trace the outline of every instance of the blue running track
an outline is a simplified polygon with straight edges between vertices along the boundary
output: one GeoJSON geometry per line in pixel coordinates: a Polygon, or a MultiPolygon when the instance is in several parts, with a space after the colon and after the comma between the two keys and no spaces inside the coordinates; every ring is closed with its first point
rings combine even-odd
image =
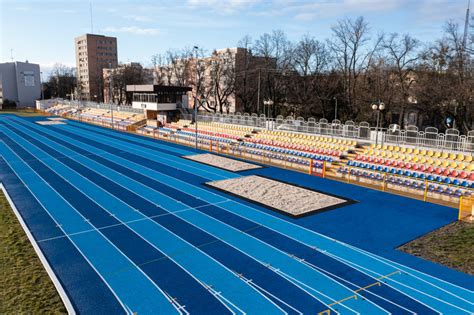
{"type": "MultiPolygon", "coordinates": [[[[398,232],[383,231],[369,223],[366,227],[368,233],[360,233],[357,226],[361,216],[377,209],[369,200],[390,199],[396,204],[422,207],[441,215],[426,224],[433,229],[452,219],[448,208],[425,204],[397,196],[377,195],[367,189],[328,181],[271,167],[238,173],[226,171],[181,158],[197,152],[186,147],[72,121],[62,125],[41,126],[34,121],[47,118],[22,118],[12,115],[0,115],[0,182],[54,273],[72,311],[79,313],[196,314],[375,314],[474,314],[474,293],[471,285],[473,277],[410,257],[401,256],[393,249],[408,237],[398,232]],[[249,174],[259,174],[314,188],[358,201],[358,203],[300,219],[292,219],[241,199],[204,186],[206,182],[243,176],[249,174]],[[347,231],[347,222],[337,223],[336,216],[353,218],[354,230],[347,231]],[[379,241],[369,237],[376,229],[379,241]],[[325,220],[332,220],[329,229],[325,220]]],[[[398,213],[409,222],[417,218],[401,209],[383,208],[378,211],[390,215],[398,213]]],[[[411,224],[406,225],[414,227],[405,234],[414,236],[423,232],[411,224]]]]}

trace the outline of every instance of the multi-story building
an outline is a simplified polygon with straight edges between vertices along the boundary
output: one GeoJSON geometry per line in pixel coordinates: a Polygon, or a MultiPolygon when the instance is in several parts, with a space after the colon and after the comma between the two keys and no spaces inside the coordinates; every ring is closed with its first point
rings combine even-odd
{"type": "Polygon", "coordinates": [[[24,62],[16,62],[0,63],[0,106],[7,100],[15,102],[17,107],[31,107],[35,106],[35,101],[41,97],[42,87],[41,88],[40,69],[39,64],[30,63],[28,61],[24,62]]]}
{"type": "Polygon", "coordinates": [[[75,38],[76,65],[77,69],[78,87],[77,98],[95,101],[104,101],[103,88],[103,74],[102,70],[105,68],[116,68],[118,63],[117,50],[117,39],[114,37],[110,37],[102,35],[90,34],[86,34],[75,38]]]}
{"type": "Polygon", "coordinates": [[[258,81],[262,71],[270,70],[276,68],[276,62],[274,58],[269,58],[254,56],[246,48],[225,48],[227,49],[214,50],[210,57],[198,58],[185,58],[173,61],[172,64],[155,68],[155,84],[162,84],[182,86],[189,86],[193,89],[188,93],[190,101],[195,99],[196,95],[206,110],[210,111],[227,113],[242,112],[247,109],[241,97],[237,97],[244,94],[248,95],[252,94],[253,98],[250,102],[256,103],[258,98],[258,81]],[[253,89],[249,93],[247,89],[253,89]]]}

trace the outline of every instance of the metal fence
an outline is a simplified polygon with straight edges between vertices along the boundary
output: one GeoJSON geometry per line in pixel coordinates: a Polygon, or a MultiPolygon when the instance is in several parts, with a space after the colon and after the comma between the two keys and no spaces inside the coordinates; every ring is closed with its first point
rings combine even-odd
{"type": "Polygon", "coordinates": [[[78,109],[87,108],[85,107],[109,110],[113,109],[115,111],[127,112],[136,113],[143,113],[143,109],[138,109],[131,107],[133,106],[125,105],[119,105],[113,104],[101,103],[86,101],[76,101],[64,100],[59,102],[61,103],[59,104],[68,105],[69,105],[78,109]]]}
{"type": "MultiPolygon", "coordinates": [[[[368,122],[364,122],[356,123],[352,121],[347,121],[343,123],[337,119],[330,122],[326,119],[320,119],[310,118],[306,120],[302,117],[297,118],[278,116],[276,119],[272,118],[268,118],[262,113],[259,117],[257,114],[239,113],[231,114],[207,113],[198,114],[198,121],[215,122],[234,124],[259,128],[306,133],[359,140],[364,142],[375,143],[377,133],[374,126],[372,128],[368,122]]],[[[377,143],[384,144],[404,145],[413,146],[419,146],[448,151],[453,151],[474,152],[474,131],[469,131],[467,135],[460,135],[459,130],[453,129],[449,129],[444,133],[440,133],[437,128],[432,127],[428,127],[421,131],[415,126],[407,126],[404,130],[397,125],[393,124],[386,128],[378,128],[377,143]]],[[[192,114],[183,114],[182,118],[192,120],[192,114]]]]}

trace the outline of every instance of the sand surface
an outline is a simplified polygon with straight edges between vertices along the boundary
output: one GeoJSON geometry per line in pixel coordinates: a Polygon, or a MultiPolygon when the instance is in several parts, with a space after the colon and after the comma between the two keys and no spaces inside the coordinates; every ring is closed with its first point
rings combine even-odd
{"type": "Polygon", "coordinates": [[[36,121],[37,124],[44,125],[58,125],[65,124],[64,122],[53,120],[50,120],[46,121],[36,121]]]}
{"type": "Polygon", "coordinates": [[[52,121],[63,121],[67,120],[65,118],[57,117],[54,117],[50,118],[46,118],[52,121]]]}
{"type": "Polygon", "coordinates": [[[211,154],[199,154],[187,156],[184,158],[188,159],[220,168],[235,172],[253,169],[261,168],[261,166],[232,159],[224,157],[211,154]]]}
{"type": "Polygon", "coordinates": [[[243,197],[287,213],[294,216],[298,216],[310,212],[346,202],[346,200],[338,198],[314,191],[273,180],[253,175],[242,177],[211,182],[207,183],[209,185],[243,197]]]}

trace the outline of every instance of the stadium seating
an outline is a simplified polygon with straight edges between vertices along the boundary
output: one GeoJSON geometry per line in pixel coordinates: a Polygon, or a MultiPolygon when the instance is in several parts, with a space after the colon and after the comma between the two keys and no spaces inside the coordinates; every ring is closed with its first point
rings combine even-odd
{"type": "MultiPolygon", "coordinates": [[[[214,122],[199,122],[198,127],[198,135],[199,141],[209,145],[212,140],[215,146],[218,142],[221,150],[230,149],[234,152],[238,152],[240,155],[255,156],[277,163],[290,163],[293,165],[298,165],[307,169],[312,159],[313,169],[323,169],[323,162],[330,163],[338,161],[356,145],[355,141],[339,139],[288,132],[289,131],[273,131],[262,129],[256,129],[252,127],[229,124],[214,122]]],[[[167,124],[158,130],[160,135],[171,135],[190,142],[195,142],[195,126],[188,120],[180,120],[175,123],[167,124]]],[[[153,131],[149,128],[142,128],[139,132],[149,134],[153,131]]]]}
{"type": "MultiPolygon", "coordinates": [[[[112,114],[109,110],[105,109],[92,108],[88,107],[77,113],[77,118],[81,120],[92,122],[104,125],[111,126],[112,122],[112,114]]],[[[113,120],[115,128],[126,130],[127,126],[131,125],[135,123],[144,119],[144,114],[140,114],[122,111],[113,111],[113,120]]]]}

